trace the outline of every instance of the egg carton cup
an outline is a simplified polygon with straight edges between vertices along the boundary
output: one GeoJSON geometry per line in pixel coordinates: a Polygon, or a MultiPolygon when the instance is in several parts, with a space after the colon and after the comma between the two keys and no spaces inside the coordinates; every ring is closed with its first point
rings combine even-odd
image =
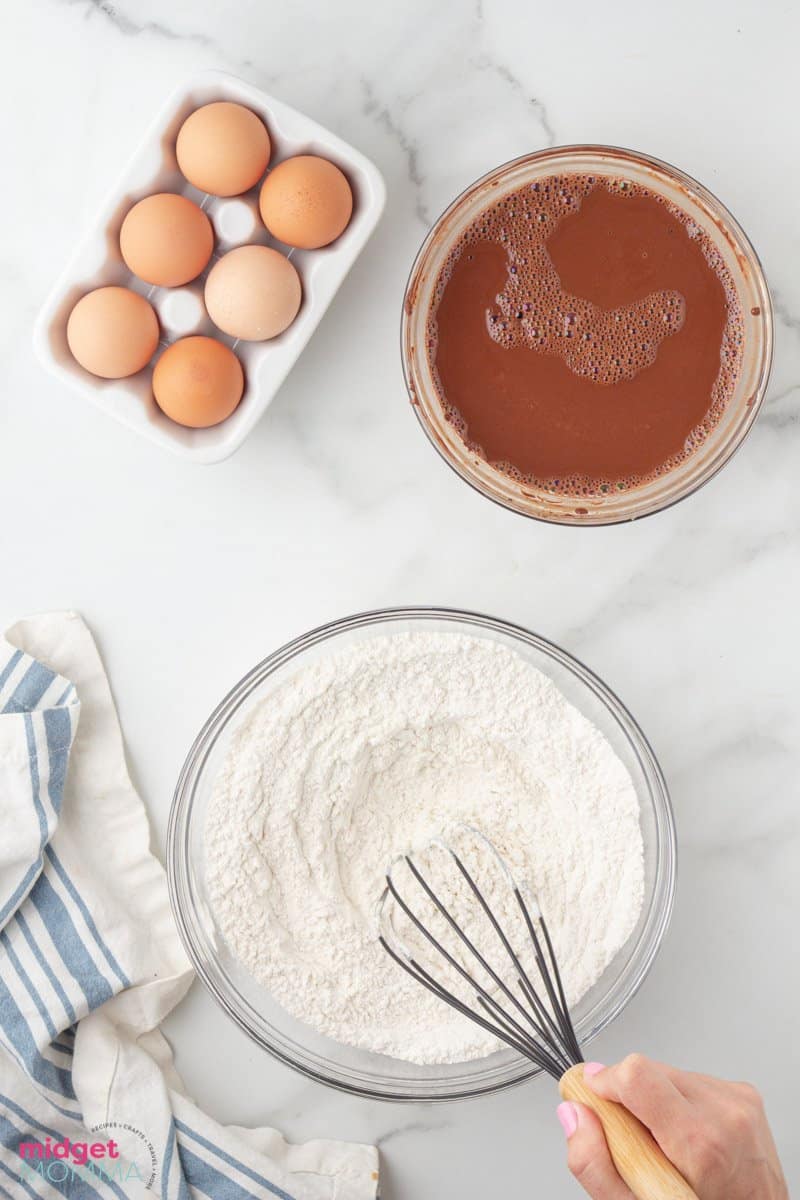
{"type": "Polygon", "coordinates": [[[222,72],[208,70],[174,91],[152,125],[40,312],[34,328],[34,344],[38,357],[49,371],[125,425],[176,454],[201,463],[219,462],[233,453],[256,425],[312,334],[380,218],[385,202],[385,185],[379,171],[364,155],[312,120],[242,80],[222,72]],[[258,187],[238,197],[222,198],[199,192],[178,170],[174,144],[183,121],[198,107],[220,99],[241,103],[259,115],[267,126],[273,148],[268,171],[286,158],[307,153],[330,159],[346,174],[353,193],[353,213],[347,228],[332,245],[315,250],[291,249],[270,236],[258,212],[258,187]],[[237,341],[219,331],[208,317],[203,300],[204,279],[218,258],[238,244],[268,244],[290,258],[300,274],[304,293],[300,310],[293,323],[281,335],[264,342],[237,341]],[[138,200],[157,192],[177,192],[195,201],[209,215],[215,231],[215,250],[206,272],[186,286],[172,289],[148,285],[132,274],[121,258],[118,235],[125,215],[138,200]],[[154,361],[136,375],[120,380],[104,380],[88,374],[72,356],[66,340],[67,321],[74,305],[85,293],[108,284],[126,286],[150,300],[158,316],[162,333],[154,361]],[[245,372],[245,390],[238,408],[222,424],[204,429],[189,429],[172,422],[158,407],[152,394],[152,368],[159,355],[176,339],[193,334],[211,335],[234,350],[245,372]]]}

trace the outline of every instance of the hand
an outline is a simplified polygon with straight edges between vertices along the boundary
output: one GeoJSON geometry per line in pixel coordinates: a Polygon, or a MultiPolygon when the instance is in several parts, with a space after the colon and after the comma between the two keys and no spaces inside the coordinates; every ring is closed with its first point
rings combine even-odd
{"type": "MultiPolygon", "coordinates": [[[[788,1191],[759,1093],[749,1084],[728,1082],[708,1076],[681,1071],[634,1054],[609,1069],[595,1063],[585,1064],[584,1076],[597,1095],[622,1104],[647,1126],[665,1153],[702,1200],[788,1200],[788,1191]]],[[[633,1200],[633,1195],[615,1170],[598,1117],[582,1104],[563,1103],[557,1112],[568,1139],[568,1163],[571,1171],[593,1200],[633,1200]]]]}

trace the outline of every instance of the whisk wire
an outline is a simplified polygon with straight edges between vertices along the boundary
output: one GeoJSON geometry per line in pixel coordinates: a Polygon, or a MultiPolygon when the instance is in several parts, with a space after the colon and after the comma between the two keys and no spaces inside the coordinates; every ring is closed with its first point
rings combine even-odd
{"type": "MultiPolygon", "coordinates": [[[[536,899],[531,897],[546,940],[556,977],[561,1004],[557,1003],[530,911],[523,898],[522,892],[509,867],[490,840],[473,826],[463,825],[463,829],[482,844],[490,852],[512,891],[522,912],[530,936],[534,946],[536,963],[558,1023],[554,1022],[531,979],[510,944],[502,928],[473,878],[455,851],[440,839],[436,840],[447,849],[479,902],[518,971],[520,987],[539,1017],[546,1023],[557,1043],[562,1043],[569,1066],[574,1060],[574,1054],[580,1062],[581,1052],[574,1034],[547,926],[536,899]]],[[[536,1031],[547,1040],[548,1034],[538,1026],[536,1031]]]]}
{"type": "Polygon", "coordinates": [[[557,1079],[583,1058],[568,1008],[551,937],[536,898],[532,895],[533,915],[509,869],[493,845],[479,831],[467,826],[463,827],[491,851],[504,874],[519,907],[549,1004],[545,1002],[475,879],[452,847],[440,838],[433,843],[447,851],[513,965],[520,991],[527,1005],[522,1003],[469,937],[408,854],[399,856],[386,873],[386,887],[379,911],[379,942],[395,963],[438,998],[557,1079]],[[391,873],[401,859],[430,902],[505,999],[510,1002],[525,1024],[506,1010],[425,925],[397,889],[391,873]],[[434,977],[411,953],[388,918],[387,902],[391,898],[419,933],[470,988],[481,1011],[477,1012],[434,977]],[[388,930],[399,949],[390,944],[388,930]]]}
{"type": "Polygon", "coordinates": [[[545,1009],[548,1024],[563,1046],[570,1065],[582,1060],[582,1053],[573,1027],[565,997],[560,974],[545,919],[539,910],[537,918],[544,937],[557,987],[558,997],[554,988],[550,971],[547,967],[539,938],[530,912],[519,887],[515,885],[514,892],[534,947],[537,968],[544,983],[553,1013],[558,1024],[558,1029],[545,1009]]]}
{"type": "MultiPolygon", "coordinates": [[[[528,1019],[540,1037],[547,1039],[548,1035],[540,1022],[545,1021],[557,1043],[563,1038],[563,1032],[549,1014],[528,974],[508,938],[473,877],[455,851],[450,850],[454,862],[473,893],[496,933],[517,971],[519,984],[529,1004],[531,1004],[540,1020],[535,1020],[528,1014],[528,1019]]],[[[500,863],[525,917],[529,930],[533,929],[532,921],[519,889],[514,882],[508,868],[488,841],[487,843],[500,863]]],[[[536,959],[538,968],[546,984],[548,983],[546,972],[542,972],[537,940],[534,931],[533,938],[537,952],[536,959]]],[[[548,988],[551,1003],[557,1013],[554,997],[548,988]]],[[[543,925],[543,919],[540,913],[539,919],[543,925]]],[[[571,1065],[571,1059],[566,1065],[571,1065]]]]}
{"type": "Polygon", "coordinates": [[[413,959],[406,959],[396,952],[381,934],[378,940],[390,957],[410,976],[457,1011],[523,1055],[532,1059],[545,1070],[551,1070],[544,1061],[540,1061],[537,1049],[530,1043],[518,1039],[500,1030],[493,1024],[485,1020],[472,1009],[439,984],[413,959]]]}
{"type": "MultiPolygon", "coordinates": [[[[414,864],[410,856],[403,856],[413,876],[459,938],[494,982],[519,1012],[525,1021],[532,1025],[537,1032],[536,1024],[531,1014],[519,1001],[499,974],[494,970],[469,937],[458,924],[414,864]]],[[[390,888],[403,909],[426,938],[433,943],[432,935],[401,900],[391,884],[390,888]]],[[[471,986],[478,986],[473,977],[466,971],[436,942],[437,947],[471,986]]],[[[454,853],[448,848],[449,853],[455,857],[454,853]]]]}
{"type": "MultiPolygon", "coordinates": [[[[575,1032],[565,994],[558,964],[547,925],[543,917],[540,917],[540,924],[546,943],[550,960],[551,971],[557,987],[560,1002],[557,1006],[553,1000],[554,1010],[557,1014],[564,1030],[568,1044],[574,1053],[574,1062],[582,1062],[582,1051],[575,1032]]],[[[551,978],[550,971],[545,971],[544,976],[546,980],[551,978]]]]}
{"type": "MultiPolygon", "coordinates": [[[[539,1044],[528,1038],[526,1042],[527,1048],[523,1052],[540,1066],[551,1074],[561,1074],[565,1068],[561,1064],[562,1060],[559,1054],[552,1055],[545,1052],[539,1044]]],[[[496,1008],[497,1012],[493,1013],[494,1020],[505,1026],[506,1021],[511,1020],[495,1003],[492,1008],[496,1008]]],[[[490,1004],[479,996],[477,998],[479,1004],[487,1010],[490,1004]]]]}
{"type": "MultiPolygon", "coordinates": [[[[531,1038],[529,1033],[513,1018],[504,1012],[489,994],[449,952],[422,923],[396,889],[391,879],[387,876],[387,889],[402,910],[427,940],[476,993],[476,1000],[491,1012],[500,1012],[514,1029],[514,1047],[530,1058],[532,1051],[541,1056],[538,1045],[531,1038]]],[[[399,958],[388,945],[386,939],[381,935],[380,942],[406,971],[453,1007],[468,1017],[475,1016],[474,1010],[466,1005],[440,984],[407,951],[404,958],[399,958]],[[415,971],[409,970],[409,964],[414,967],[415,971]]],[[[483,960],[480,954],[464,934],[465,942],[493,979],[499,982],[499,986],[507,993],[507,987],[483,960]]],[[[515,998],[511,995],[518,1009],[536,1029],[535,1022],[515,998]]],[[[484,1024],[488,1031],[497,1034],[496,1028],[484,1024]]],[[[536,1058],[537,1064],[546,1069],[550,1068],[536,1058]]],[[[511,1044],[507,1036],[501,1039],[511,1044]]]]}
{"type": "MultiPolygon", "coordinates": [[[[387,875],[387,890],[415,927],[444,959],[476,993],[476,997],[485,1009],[501,1013],[514,1030],[514,1048],[536,1061],[545,1070],[555,1069],[551,1055],[541,1049],[526,1030],[497,1004],[489,994],[424,925],[397,890],[391,877],[387,875]],[[539,1060],[546,1057],[547,1062],[539,1060]]],[[[381,935],[379,939],[392,958],[419,982],[466,1016],[478,1018],[472,1009],[442,985],[405,949],[401,957],[390,947],[386,938],[381,935]]],[[[472,950],[476,958],[514,1003],[521,1012],[539,1033],[535,1022],[509,991],[504,982],[485,962],[481,954],[461,931],[436,895],[420,877],[421,886],[430,891],[435,903],[440,906],[459,935],[472,950]]],[[[478,1020],[488,1031],[500,1036],[496,1028],[478,1020]]],[[[501,1039],[512,1045],[507,1035],[501,1039]]]]}

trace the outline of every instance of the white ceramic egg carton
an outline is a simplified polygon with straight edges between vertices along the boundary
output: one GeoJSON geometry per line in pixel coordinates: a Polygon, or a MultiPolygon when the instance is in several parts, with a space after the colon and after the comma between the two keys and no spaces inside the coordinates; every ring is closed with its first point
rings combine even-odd
{"type": "Polygon", "coordinates": [[[51,372],[133,430],[177,454],[204,463],[219,462],[235,451],[255,426],[298,357],[379,220],[385,201],[385,185],[376,167],[362,154],[309,118],[234,76],[209,70],[177,89],[164,106],[39,314],[33,339],[39,358],[51,372]],[[235,341],[215,328],[206,314],[202,298],[205,275],[180,289],[168,289],[147,285],[130,273],[119,252],[119,229],[128,210],[144,196],[161,191],[179,192],[198,202],[212,220],[217,241],[209,269],[221,254],[241,243],[256,242],[272,246],[291,257],[302,278],[303,300],[296,320],[280,336],[265,342],[235,341]],[[346,173],[354,195],[353,215],[346,230],[331,246],[316,250],[292,250],[270,237],[258,214],[258,188],[240,197],[225,199],[201,194],[179,173],[174,150],[178,130],[187,116],[200,106],[221,99],[245,104],[264,120],[273,146],[269,169],[285,158],[307,152],[330,159],[346,173]],[[169,420],[156,405],[151,390],[152,365],[130,378],[110,382],[90,375],[73,359],[66,341],[66,322],[76,301],[91,289],[111,284],[127,286],[150,299],[162,324],[158,354],[177,338],[196,333],[211,334],[235,350],[245,371],[245,393],[235,412],[218,426],[194,431],[169,420]]]}

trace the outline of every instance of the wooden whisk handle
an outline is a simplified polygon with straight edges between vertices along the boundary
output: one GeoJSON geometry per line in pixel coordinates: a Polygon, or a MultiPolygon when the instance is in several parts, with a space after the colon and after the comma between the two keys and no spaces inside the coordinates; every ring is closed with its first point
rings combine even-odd
{"type": "Polygon", "coordinates": [[[613,1161],[620,1175],[638,1200],[699,1200],[695,1192],[665,1155],[645,1126],[622,1105],[599,1097],[585,1082],[582,1063],[571,1068],[562,1077],[559,1083],[560,1095],[566,1100],[579,1102],[593,1111],[601,1122],[613,1161]]]}

